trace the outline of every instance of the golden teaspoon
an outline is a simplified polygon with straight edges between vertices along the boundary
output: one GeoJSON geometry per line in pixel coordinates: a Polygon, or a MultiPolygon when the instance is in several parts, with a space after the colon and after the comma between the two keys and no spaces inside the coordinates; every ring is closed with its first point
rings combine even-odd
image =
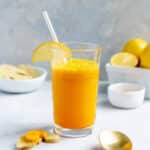
{"type": "Polygon", "coordinates": [[[131,140],[127,137],[129,136],[127,136],[121,132],[117,131],[106,130],[102,131],[99,137],[100,142],[103,149],[106,150],[132,150],[132,145],[131,140]]]}

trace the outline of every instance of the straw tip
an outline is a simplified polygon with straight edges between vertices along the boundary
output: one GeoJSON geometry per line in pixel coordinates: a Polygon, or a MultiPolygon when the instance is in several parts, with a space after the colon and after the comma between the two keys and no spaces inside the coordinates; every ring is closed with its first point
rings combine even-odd
{"type": "Polygon", "coordinates": [[[45,10],[41,12],[43,13],[41,14],[48,14],[46,10],[45,10]]]}

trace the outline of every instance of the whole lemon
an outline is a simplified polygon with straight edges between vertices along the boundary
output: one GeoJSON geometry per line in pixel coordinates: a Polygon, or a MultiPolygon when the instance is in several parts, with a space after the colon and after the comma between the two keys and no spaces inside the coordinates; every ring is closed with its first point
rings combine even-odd
{"type": "Polygon", "coordinates": [[[150,68],[150,44],[148,44],[144,50],[140,57],[140,66],[146,68],[150,68]]]}
{"type": "Polygon", "coordinates": [[[129,40],[125,45],[123,48],[124,53],[125,52],[128,52],[135,55],[135,56],[139,57],[144,50],[144,49],[147,45],[147,43],[144,39],[140,38],[136,38],[129,40]]]}

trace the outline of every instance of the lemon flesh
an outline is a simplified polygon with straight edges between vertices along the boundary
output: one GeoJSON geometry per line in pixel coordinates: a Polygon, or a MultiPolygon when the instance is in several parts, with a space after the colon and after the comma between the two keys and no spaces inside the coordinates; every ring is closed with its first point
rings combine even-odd
{"type": "Polygon", "coordinates": [[[140,59],[140,66],[146,68],[150,68],[150,44],[148,44],[148,45],[145,49],[143,53],[141,54],[140,59]]]}
{"type": "Polygon", "coordinates": [[[130,40],[124,45],[124,46],[122,51],[125,52],[126,52],[136,55],[138,57],[141,55],[147,45],[147,43],[144,39],[140,38],[135,38],[130,40]]]}
{"type": "Polygon", "coordinates": [[[37,62],[50,61],[54,59],[56,59],[67,58],[71,56],[71,50],[65,45],[63,43],[51,41],[52,42],[45,42],[39,45],[34,51],[32,55],[32,62],[37,62]]]}
{"type": "Polygon", "coordinates": [[[121,66],[132,67],[136,67],[138,63],[138,61],[137,57],[132,54],[125,52],[120,52],[122,53],[118,53],[112,56],[110,61],[111,65],[116,66],[121,66]]]}

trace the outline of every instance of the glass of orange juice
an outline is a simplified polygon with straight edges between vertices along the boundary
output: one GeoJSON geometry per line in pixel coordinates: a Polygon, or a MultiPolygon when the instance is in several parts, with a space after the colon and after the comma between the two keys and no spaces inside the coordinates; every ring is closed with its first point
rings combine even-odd
{"type": "Polygon", "coordinates": [[[98,45],[89,43],[71,42],[66,44],[72,49],[72,54],[70,58],[65,58],[62,60],[56,60],[52,62],[52,82],[53,104],[54,121],[55,127],[55,132],[63,136],[68,137],[80,137],[88,135],[92,132],[92,128],[94,124],[96,113],[96,105],[98,92],[99,70],[100,58],[101,54],[101,50],[98,45]]]}

